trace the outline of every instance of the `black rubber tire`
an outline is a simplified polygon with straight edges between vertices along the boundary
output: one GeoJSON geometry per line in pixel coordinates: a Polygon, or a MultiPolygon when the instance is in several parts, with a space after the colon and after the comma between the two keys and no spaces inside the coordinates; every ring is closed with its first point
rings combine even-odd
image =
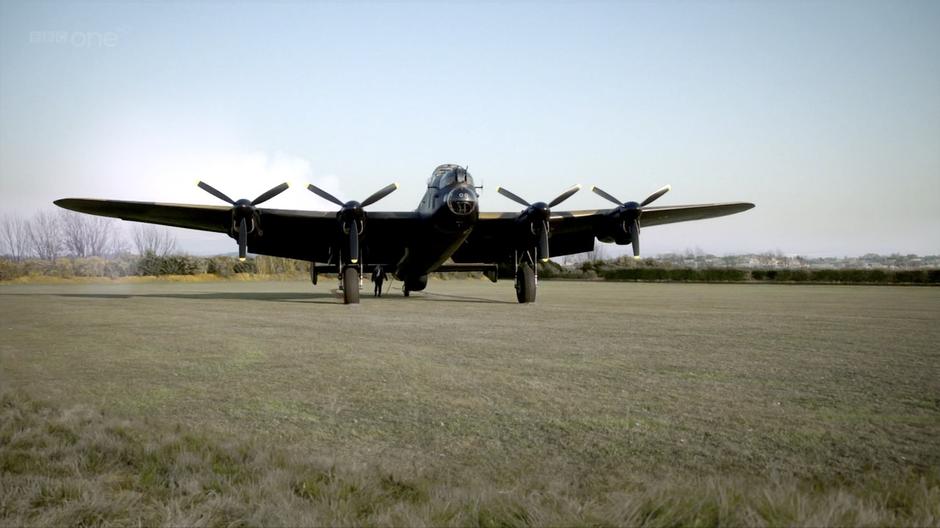
{"type": "Polygon", "coordinates": [[[404,297],[409,297],[410,295],[410,289],[409,291],[406,287],[404,290],[403,288],[403,293],[404,297]]]}
{"type": "Polygon", "coordinates": [[[528,263],[524,263],[519,266],[517,271],[515,287],[516,287],[517,299],[519,303],[531,303],[535,302],[536,294],[536,287],[535,274],[533,269],[528,263]]]}
{"type": "Polygon", "coordinates": [[[344,304],[357,304],[360,302],[359,281],[359,271],[354,267],[347,267],[343,273],[343,284],[344,304]]]}

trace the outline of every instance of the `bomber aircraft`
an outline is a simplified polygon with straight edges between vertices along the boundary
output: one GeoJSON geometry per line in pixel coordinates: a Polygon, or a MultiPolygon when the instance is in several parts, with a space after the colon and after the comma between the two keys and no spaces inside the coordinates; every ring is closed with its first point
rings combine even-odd
{"type": "Polygon", "coordinates": [[[570,211],[551,211],[581,189],[577,184],[547,202],[530,202],[501,187],[496,191],[525,208],[518,212],[480,212],[478,188],[466,168],[455,164],[438,165],[427,182],[427,189],[416,210],[407,212],[366,212],[367,208],[398,188],[392,183],[361,201],[343,201],[311,184],[308,190],[337,205],[339,211],[314,211],[271,209],[258,206],[288,189],[287,182],[274,187],[253,200],[235,200],[202,181],[198,186],[229,205],[225,206],[191,205],[71,198],[54,201],[56,205],[74,211],[140,222],[225,233],[237,241],[240,259],[250,253],[311,261],[311,279],[316,285],[318,272],[326,270],[337,272],[345,304],[358,303],[361,276],[380,265],[403,283],[403,295],[426,288],[429,273],[440,271],[481,271],[495,283],[500,263],[513,269],[518,303],[535,302],[537,283],[537,264],[553,257],[592,251],[596,240],[624,245],[631,244],[635,258],[640,256],[639,234],[642,227],[725,216],[753,208],[754,204],[743,202],[653,207],[649,205],[670,190],[668,184],[640,202],[622,201],[594,186],[591,191],[616,204],[614,208],[570,211]]]}

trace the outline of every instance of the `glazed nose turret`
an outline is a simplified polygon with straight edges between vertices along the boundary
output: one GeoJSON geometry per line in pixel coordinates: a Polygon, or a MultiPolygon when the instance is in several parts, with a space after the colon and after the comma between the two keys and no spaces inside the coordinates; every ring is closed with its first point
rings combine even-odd
{"type": "Polygon", "coordinates": [[[455,188],[449,192],[446,198],[447,205],[451,212],[458,215],[467,215],[471,214],[475,211],[477,203],[477,197],[475,191],[471,188],[467,186],[461,186],[455,188]]]}

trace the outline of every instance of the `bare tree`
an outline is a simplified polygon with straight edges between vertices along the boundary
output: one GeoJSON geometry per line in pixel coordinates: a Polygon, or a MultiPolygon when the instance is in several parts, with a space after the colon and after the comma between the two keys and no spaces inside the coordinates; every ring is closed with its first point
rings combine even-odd
{"type": "Polygon", "coordinates": [[[34,215],[29,225],[29,237],[33,254],[35,254],[39,259],[54,261],[61,253],[63,247],[60,222],[58,217],[53,213],[45,211],[40,211],[34,215]]]}
{"type": "Polygon", "coordinates": [[[64,210],[59,213],[64,247],[75,257],[103,256],[110,250],[116,229],[114,221],[103,217],[82,214],[64,210]]]}
{"type": "Polygon", "coordinates": [[[87,224],[83,215],[71,211],[63,210],[59,212],[59,219],[61,226],[63,246],[70,253],[76,257],[84,257],[88,255],[88,245],[87,224]]]}
{"type": "Polygon", "coordinates": [[[606,261],[608,258],[608,245],[599,241],[595,240],[593,255],[594,260],[606,261]]]}
{"type": "Polygon", "coordinates": [[[116,222],[114,226],[114,232],[111,238],[109,247],[107,249],[107,254],[110,256],[118,256],[130,253],[131,251],[131,245],[127,238],[127,231],[121,223],[116,222]]]}
{"type": "Polygon", "coordinates": [[[96,216],[88,216],[89,245],[90,255],[99,256],[103,256],[108,253],[113,244],[112,240],[118,236],[117,229],[117,221],[113,219],[96,216]]]}
{"type": "Polygon", "coordinates": [[[18,216],[8,214],[4,215],[0,229],[0,242],[2,242],[2,251],[14,260],[18,261],[29,256],[31,245],[29,226],[28,221],[18,216]]]}
{"type": "Polygon", "coordinates": [[[579,254],[580,258],[575,262],[592,262],[606,260],[607,256],[607,249],[604,244],[595,239],[593,250],[579,254]]]}
{"type": "Polygon", "coordinates": [[[143,255],[150,253],[160,256],[166,256],[176,251],[177,243],[175,236],[166,228],[159,228],[153,225],[145,224],[136,224],[133,230],[133,238],[134,244],[139,255],[143,255]]]}

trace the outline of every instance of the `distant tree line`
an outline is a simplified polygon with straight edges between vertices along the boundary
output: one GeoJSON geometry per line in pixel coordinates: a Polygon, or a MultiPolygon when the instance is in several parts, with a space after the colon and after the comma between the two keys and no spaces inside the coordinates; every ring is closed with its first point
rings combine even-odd
{"type": "MultiPolygon", "coordinates": [[[[56,212],[42,211],[28,218],[8,214],[0,218],[0,280],[9,280],[25,276],[80,277],[107,277],[210,274],[225,277],[240,274],[299,275],[309,272],[309,262],[266,256],[252,257],[243,262],[230,256],[196,257],[179,253],[176,237],[167,228],[135,222],[127,233],[118,220],[61,210],[56,212]]],[[[566,266],[552,261],[539,265],[539,278],[544,279],[604,280],[617,281],[728,282],[842,283],[861,284],[940,284],[940,269],[753,269],[734,266],[731,259],[719,266],[705,267],[677,266],[675,262],[648,258],[639,261],[628,257],[605,259],[602,245],[594,251],[568,258],[566,266]]],[[[441,279],[482,276],[478,274],[435,274],[441,279]]],[[[514,269],[505,265],[500,267],[500,277],[512,279],[514,269]]]]}
{"type": "Polygon", "coordinates": [[[940,284],[940,269],[889,270],[875,269],[815,269],[811,270],[749,270],[750,279],[757,281],[834,283],[867,284],[940,284]]]}
{"type": "Polygon", "coordinates": [[[563,266],[552,261],[539,265],[539,279],[562,279],[655,282],[764,282],[797,283],[859,284],[940,284],[940,269],[891,270],[887,269],[799,269],[794,270],[719,268],[700,268],[666,267],[652,259],[637,261],[630,259],[611,260],[587,260],[576,266],[563,266]]]}
{"type": "Polygon", "coordinates": [[[155,225],[134,223],[127,232],[119,220],[61,210],[56,212],[43,211],[27,218],[8,214],[0,218],[0,280],[9,280],[21,277],[38,276],[67,278],[76,277],[106,277],[213,274],[219,276],[230,276],[241,273],[275,275],[305,274],[309,269],[309,263],[287,259],[262,256],[250,258],[243,262],[229,256],[199,257],[181,254],[175,237],[169,229],[155,225]]]}
{"type": "Polygon", "coordinates": [[[199,275],[212,275],[220,277],[228,277],[245,274],[271,275],[297,278],[306,277],[309,270],[309,262],[266,256],[250,257],[243,262],[233,256],[198,257],[180,254],[161,255],[147,253],[143,255],[125,254],[107,257],[80,257],[62,256],[55,261],[35,259],[24,259],[17,261],[0,257],[0,281],[17,279],[23,277],[54,277],[59,278],[92,277],[117,278],[132,276],[199,275]]]}
{"type": "Polygon", "coordinates": [[[139,256],[151,253],[164,257],[177,251],[177,241],[168,229],[146,224],[133,224],[128,237],[119,220],[62,210],[58,211],[41,211],[28,218],[6,213],[0,220],[0,255],[15,262],[31,259],[55,262],[60,257],[86,258],[91,257],[111,257],[130,254],[134,249],[139,256]]]}

